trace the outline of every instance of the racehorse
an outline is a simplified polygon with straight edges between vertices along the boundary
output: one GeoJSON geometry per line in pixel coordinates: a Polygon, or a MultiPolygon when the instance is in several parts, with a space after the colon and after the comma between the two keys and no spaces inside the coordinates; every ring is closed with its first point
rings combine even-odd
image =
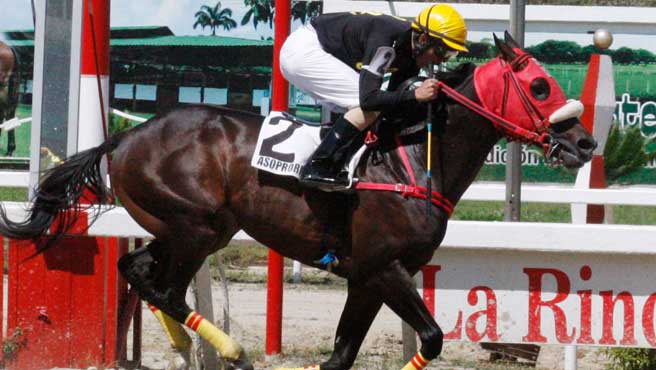
{"type": "MultiPolygon", "coordinates": [[[[18,60],[17,55],[13,49],[6,44],[0,41],[0,123],[5,121],[14,117],[18,101],[20,78],[18,71],[18,60]]],[[[6,155],[11,156],[15,150],[16,146],[15,139],[15,133],[11,129],[8,133],[8,145],[6,155]]]]}
{"type": "Polygon", "coordinates": [[[114,136],[96,148],[76,154],[48,172],[38,188],[28,218],[23,222],[11,222],[1,210],[0,233],[11,238],[40,240],[50,230],[50,237],[61,235],[73,224],[71,207],[80,213],[79,199],[92,193],[97,203],[107,202],[112,194],[103,184],[100,162],[107,153],[114,153],[110,174],[113,193],[134,219],[155,237],[151,243],[120,258],[119,270],[153,310],[169,335],[174,347],[183,354],[189,352],[190,340],[180,324],[187,325],[215,346],[231,369],[253,369],[239,344],[191,309],[184,300],[189,283],[208,255],[226,246],[236,232],[242,228],[256,240],[283,255],[314,267],[327,268],[317,260],[332,250],[340,262],[331,271],[348,280],[348,295],[336,332],[333,355],[314,370],[350,370],[369,327],[383,304],[388,306],[420,335],[421,349],[403,369],[421,369],[442,351],[443,334],[413,285],[413,275],[430,260],[444,237],[450,212],[475,177],[492,147],[503,135],[545,146],[547,158],[575,169],[591,159],[596,142],[579,122],[580,111],[572,113],[559,86],[547,72],[509,37],[496,41],[500,56],[474,70],[470,68],[442,89],[452,92],[444,100],[447,123],[434,133],[435,142],[430,151],[436,163],[432,200],[435,205],[428,216],[419,183],[426,180],[426,130],[412,126],[399,136],[391,126],[380,130],[378,144],[363,161],[356,173],[362,184],[391,184],[396,192],[361,189],[349,194],[324,192],[302,188],[295,179],[276,176],[255,170],[249,165],[263,117],[219,107],[191,106],[176,108],[137,127],[114,136]]]}

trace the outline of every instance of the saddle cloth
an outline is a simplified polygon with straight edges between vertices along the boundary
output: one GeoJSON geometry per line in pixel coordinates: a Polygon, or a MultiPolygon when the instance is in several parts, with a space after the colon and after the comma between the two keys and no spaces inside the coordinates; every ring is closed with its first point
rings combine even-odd
{"type": "MultiPolygon", "coordinates": [[[[290,176],[299,179],[303,167],[321,142],[320,134],[321,124],[300,119],[286,112],[272,111],[265,119],[260,130],[256,147],[250,164],[257,169],[277,175],[290,176]]],[[[364,144],[352,157],[348,162],[345,167],[349,174],[349,178],[353,184],[353,174],[362,155],[367,148],[364,144]]]]}

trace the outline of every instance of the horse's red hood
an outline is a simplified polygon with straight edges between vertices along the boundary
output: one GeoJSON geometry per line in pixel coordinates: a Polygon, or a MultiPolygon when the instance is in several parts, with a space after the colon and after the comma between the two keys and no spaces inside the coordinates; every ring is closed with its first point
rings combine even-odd
{"type": "MultiPolygon", "coordinates": [[[[534,123],[526,109],[516,89],[512,87],[513,81],[505,81],[504,73],[511,70],[510,64],[499,57],[477,68],[474,77],[475,86],[478,97],[484,108],[530,131],[535,129],[534,123]],[[507,94],[504,103],[504,90],[507,94]]],[[[545,119],[567,103],[565,95],[556,81],[534,58],[529,58],[526,67],[513,73],[522,90],[526,92],[526,96],[530,102],[545,119]],[[543,100],[536,99],[531,92],[531,82],[540,77],[546,80],[550,88],[550,92],[547,98],[543,100]]]]}

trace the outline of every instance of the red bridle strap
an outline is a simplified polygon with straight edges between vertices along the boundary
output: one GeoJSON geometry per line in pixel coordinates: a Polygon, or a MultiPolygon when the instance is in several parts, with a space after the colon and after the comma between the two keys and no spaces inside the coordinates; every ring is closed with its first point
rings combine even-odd
{"type": "MultiPolygon", "coordinates": [[[[366,190],[389,191],[400,193],[404,197],[409,197],[423,199],[427,199],[427,188],[417,185],[413,170],[405,149],[398,135],[395,138],[401,159],[411,181],[410,185],[401,183],[393,184],[365,182],[357,182],[354,189],[361,190],[366,190]]],[[[453,213],[454,207],[453,203],[437,191],[431,191],[431,203],[441,209],[450,217],[453,213]]]]}
{"type": "Polygon", "coordinates": [[[448,96],[455,101],[492,122],[493,125],[505,135],[512,139],[518,140],[522,142],[533,143],[544,147],[547,134],[546,132],[540,133],[527,130],[487,110],[479,104],[459,93],[441,81],[438,81],[438,88],[442,90],[448,96]]]}

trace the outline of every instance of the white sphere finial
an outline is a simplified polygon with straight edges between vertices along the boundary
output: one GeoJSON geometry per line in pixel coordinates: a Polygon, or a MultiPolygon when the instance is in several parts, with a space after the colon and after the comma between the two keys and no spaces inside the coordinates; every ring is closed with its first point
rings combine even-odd
{"type": "Polygon", "coordinates": [[[594,45],[598,48],[602,50],[608,49],[612,45],[613,41],[613,36],[611,32],[605,29],[599,29],[594,32],[593,39],[594,45]]]}

